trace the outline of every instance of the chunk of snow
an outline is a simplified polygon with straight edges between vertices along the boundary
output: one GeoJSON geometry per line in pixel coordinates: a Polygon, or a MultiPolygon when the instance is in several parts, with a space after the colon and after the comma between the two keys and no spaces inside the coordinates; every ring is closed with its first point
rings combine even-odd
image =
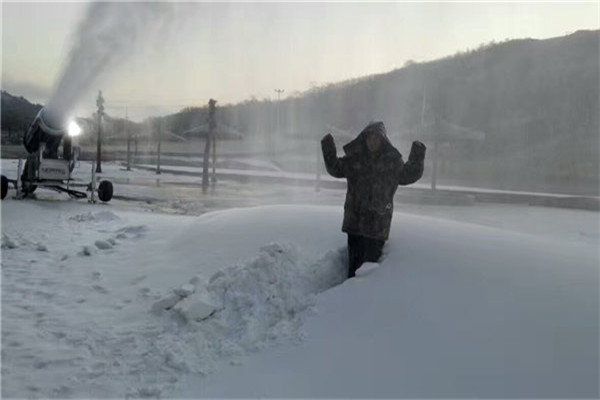
{"type": "Polygon", "coordinates": [[[217,306],[208,302],[203,296],[197,295],[192,295],[192,296],[185,298],[179,302],[172,309],[187,321],[201,321],[213,315],[218,310],[217,306]]]}
{"type": "Polygon", "coordinates": [[[183,298],[175,293],[173,293],[161,299],[154,303],[152,307],[152,311],[156,313],[162,313],[163,311],[171,309],[174,306],[183,298]]]}
{"type": "Polygon", "coordinates": [[[185,284],[180,287],[175,289],[174,292],[178,295],[182,297],[187,297],[194,293],[195,291],[195,286],[191,284],[185,284]]]}

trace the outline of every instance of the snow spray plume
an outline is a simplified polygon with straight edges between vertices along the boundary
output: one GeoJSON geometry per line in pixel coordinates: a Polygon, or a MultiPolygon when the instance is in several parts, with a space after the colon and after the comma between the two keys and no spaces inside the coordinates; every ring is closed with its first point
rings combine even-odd
{"type": "Polygon", "coordinates": [[[129,3],[112,2],[108,3],[91,3],[74,36],[74,44],[65,67],[45,108],[44,117],[47,123],[54,127],[62,126],[69,113],[86,93],[98,82],[99,78],[134,54],[142,44],[147,43],[154,39],[165,37],[175,18],[175,3],[129,3]]]}

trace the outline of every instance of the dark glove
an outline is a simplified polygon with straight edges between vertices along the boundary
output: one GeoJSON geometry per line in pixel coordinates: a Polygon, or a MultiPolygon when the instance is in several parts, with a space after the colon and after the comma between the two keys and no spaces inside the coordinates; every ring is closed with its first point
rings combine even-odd
{"type": "Polygon", "coordinates": [[[425,157],[426,147],[422,142],[418,141],[413,141],[409,157],[409,160],[415,162],[421,162],[423,161],[425,157]]]}
{"type": "Polygon", "coordinates": [[[325,158],[330,157],[335,157],[336,155],[336,149],[334,140],[331,134],[327,134],[322,138],[321,143],[321,147],[325,158]]]}
{"type": "Polygon", "coordinates": [[[331,144],[329,143],[334,144],[334,140],[333,136],[329,133],[323,137],[321,141],[322,144],[325,144],[329,146],[331,144]]]}

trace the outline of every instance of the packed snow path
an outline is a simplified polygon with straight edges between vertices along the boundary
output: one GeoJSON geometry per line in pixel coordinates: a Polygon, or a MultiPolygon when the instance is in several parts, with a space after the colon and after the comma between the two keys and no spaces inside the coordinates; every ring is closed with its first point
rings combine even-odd
{"type": "Polygon", "coordinates": [[[438,219],[397,213],[382,264],[369,266],[370,271],[342,284],[345,236],[339,232],[342,215],[341,207],[279,206],[227,210],[196,217],[162,215],[151,212],[125,212],[112,205],[92,205],[68,200],[10,201],[2,202],[2,396],[7,397],[271,397],[598,397],[598,245],[592,240],[556,240],[438,219]],[[170,309],[157,312],[155,303],[176,292],[184,294],[170,309]],[[209,304],[215,310],[199,316],[192,304],[209,304]]]}

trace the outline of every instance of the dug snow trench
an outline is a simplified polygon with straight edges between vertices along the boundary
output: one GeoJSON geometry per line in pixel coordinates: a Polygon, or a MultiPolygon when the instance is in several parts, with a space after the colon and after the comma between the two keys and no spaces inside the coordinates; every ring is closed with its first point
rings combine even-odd
{"type": "Polygon", "coordinates": [[[177,342],[188,343],[186,347],[174,348],[170,339],[160,345],[167,349],[166,362],[173,367],[188,372],[209,372],[214,360],[242,356],[272,343],[301,339],[303,334],[301,327],[303,314],[314,302],[314,295],[344,282],[346,273],[345,249],[330,251],[316,261],[309,261],[291,244],[272,243],[262,247],[257,256],[245,263],[217,272],[206,282],[199,276],[192,277],[190,281],[171,291],[153,305],[152,311],[164,318],[167,326],[171,321],[178,333],[177,342]]]}

